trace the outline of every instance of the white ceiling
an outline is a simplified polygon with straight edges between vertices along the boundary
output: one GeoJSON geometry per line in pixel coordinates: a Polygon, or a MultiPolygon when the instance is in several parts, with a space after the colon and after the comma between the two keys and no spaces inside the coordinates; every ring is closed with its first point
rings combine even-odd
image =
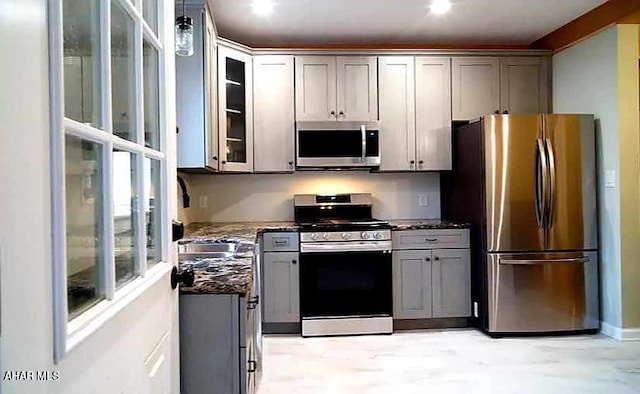
{"type": "Polygon", "coordinates": [[[212,10],[219,34],[223,37],[249,45],[259,46],[285,44],[361,44],[372,43],[395,44],[449,44],[454,43],[477,44],[528,44],[601,4],[607,0],[452,0],[453,6],[449,14],[437,16],[429,13],[429,0],[273,0],[274,6],[273,12],[267,16],[255,15],[251,8],[251,0],[208,0],[212,10]]]}

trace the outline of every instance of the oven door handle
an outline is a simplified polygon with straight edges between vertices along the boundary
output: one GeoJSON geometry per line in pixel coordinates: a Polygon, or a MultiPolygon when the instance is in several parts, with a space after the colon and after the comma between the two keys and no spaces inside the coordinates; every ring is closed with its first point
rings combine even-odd
{"type": "Polygon", "coordinates": [[[350,241],[348,242],[335,242],[313,243],[302,243],[300,247],[301,253],[325,253],[348,252],[390,252],[392,248],[392,241],[378,241],[356,242],[350,241]]]}

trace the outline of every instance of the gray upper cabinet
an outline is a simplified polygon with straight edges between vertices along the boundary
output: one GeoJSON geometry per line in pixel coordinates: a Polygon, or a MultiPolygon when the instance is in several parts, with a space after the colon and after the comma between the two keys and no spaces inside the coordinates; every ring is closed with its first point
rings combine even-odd
{"type": "Polygon", "coordinates": [[[377,61],[377,57],[337,57],[337,116],[339,121],[371,121],[378,120],[378,84],[377,61]]]}
{"type": "Polygon", "coordinates": [[[409,319],[432,318],[432,277],[431,256],[432,254],[430,250],[424,250],[420,251],[393,251],[393,317],[397,319],[409,319]]]}
{"type": "Polygon", "coordinates": [[[253,121],[252,56],[243,52],[223,46],[218,46],[218,59],[219,131],[220,170],[227,172],[253,172],[253,121]]]}
{"type": "Polygon", "coordinates": [[[491,114],[500,109],[500,63],[499,58],[487,57],[463,57],[452,59],[452,111],[454,120],[470,120],[484,115],[491,114]]]}
{"type": "Polygon", "coordinates": [[[383,56],[379,58],[379,83],[380,143],[382,149],[380,171],[411,171],[415,169],[416,140],[415,105],[415,80],[414,57],[383,56]]]}
{"type": "Polygon", "coordinates": [[[511,113],[545,113],[549,111],[549,82],[548,59],[541,57],[510,57],[500,59],[500,84],[501,92],[500,94],[501,110],[511,113]]]}
{"type": "Polygon", "coordinates": [[[324,121],[336,119],[336,64],[335,57],[331,56],[300,56],[295,58],[295,85],[296,107],[296,120],[301,121],[324,121]]]}
{"type": "Polygon", "coordinates": [[[263,321],[266,323],[294,323],[300,321],[299,304],[299,256],[297,252],[278,252],[274,253],[264,253],[263,262],[263,321]]]}
{"type": "Polygon", "coordinates": [[[218,118],[216,94],[217,85],[216,33],[207,6],[187,6],[186,13],[193,18],[194,28],[194,54],[189,57],[176,56],[176,88],[177,122],[178,131],[177,138],[177,168],[182,169],[199,169],[218,170],[219,166],[218,157],[218,118]]]}
{"type": "Polygon", "coordinates": [[[416,78],[416,154],[418,171],[428,171],[451,170],[452,166],[451,153],[451,122],[452,118],[451,109],[451,58],[417,57],[415,62],[416,78]]]}
{"type": "Polygon", "coordinates": [[[325,121],[329,120],[346,121],[369,121],[378,119],[377,70],[377,57],[371,57],[301,56],[297,56],[295,60],[295,69],[296,121],[325,121]]]}
{"type": "Polygon", "coordinates": [[[253,61],[254,82],[253,80],[254,98],[253,108],[254,114],[254,172],[293,172],[294,157],[295,153],[294,142],[295,117],[294,110],[294,65],[293,56],[284,56],[266,55],[264,56],[254,56],[253,61]]]}
{"type": "Polygon", "coordinates": [[[471,316],[470,275],[470,253],[469,249],[436,249],[432,251],[432,280],[433,302],[433,318],[456,317],[466,317],[471,316]]]}

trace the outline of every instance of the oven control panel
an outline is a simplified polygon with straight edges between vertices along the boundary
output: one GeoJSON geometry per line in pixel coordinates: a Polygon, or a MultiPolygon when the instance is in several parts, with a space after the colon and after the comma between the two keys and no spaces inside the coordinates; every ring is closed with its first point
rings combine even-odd
{"type": "Polygon", "coordinates": [[[319,232],[302,232],[300,235],[301,242],[334,242],[341,241],[339,242],[350,241],[372,241],[391,240],[391,230],[385,229],[383,230],[357,231],[341,231],[319,232]]]}

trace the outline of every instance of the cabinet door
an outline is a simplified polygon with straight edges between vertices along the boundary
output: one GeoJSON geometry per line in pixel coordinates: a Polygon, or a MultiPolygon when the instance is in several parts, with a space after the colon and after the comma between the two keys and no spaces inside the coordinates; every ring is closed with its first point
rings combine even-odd
{"type": "Polygon", "coordinates": [[[332,56],[325,57],[319,56],[295,57],[295,84],[296,106],[296,120],[301,121],[324,121],[336,119],[336,58],[332,56]]]}
{"type": "Polygon", "coordinates": [[[393,296],[394,310],[393,314],[395,319],[409,319],[428,318],[432,317],[432,294],[431,285],[432,281],[431,254],[430,250],[422,251],[393,251],[393,296]]]}
{"type": "Polygon", "coordinates": [[[433,261],[432,278],[433,300],[433,317],[439,318],[450,317],[464,317],[471,316],[470,275],[470,253],[469,249],[435,249],[432,253],[433,261]]]}
{"type": "Polygon", "coordinates": [[[204,113],[205,129],[205,146],[207,146],[205,153],[205,160],[206,166],[214,170],[219,170],[218,149],[218,117],[217,94],[217,66],[216,35],[214,25],[209,13],[205,10],[204,49],[204,65],[205,95],[204,99],[205,109],[204,113]]]}
{"type": "Polygon", "coordinates": [[[414,57],[407,57],[387,56],[379,58],[379,89],[380,121],[381,171],[406,171],[415,169],[415,108],[414,57]]]}
{"type": "Polygon", "coordinates": [[[293,56],[255,56],[253,60],[254,78],[254,172],[293,172],[295,131],[294,108],[294,79],[293,56]]]}
{"type": "Polygon", "coordinates": [[[219,115],[219,128],[220,170],[230,172],[253,172],[253,117],[252,78],[251,55],[225,47],[219,46],[218,51],[219,115]]]}
{"type": "Polygon", "coordinates": [[[501,110],[511,113],[546,113],[549,109],[549,86],[548,63],[547,58],[533,57],[512,57],[500,59],[500,80],[501,92],[500,96],[501,110]]]}
{"type": "Polygon", "coordinates": [[[452,58],[452,68],[453,120],[470,120],[484,115],[491,114],[500,109],[500,102],[499,59],[486,57],[452,58]]]}
{"type": "Polygon", "coordinates": [[[298,262],[299,258],[297,252],[282,253],[264,253],[263,276],[264,276],[263,291],[264,312],[263,321],[269,323],[300,322],[299,305],[299,266],[298,262]]]}
{"type": "Polygon", "coordinates": [[[451,151],[451,58],[441,58],[419,57],[416,60],[416,126],[417,168],[420,171],[450,170],[452,168],[451,151]]]}
{"type": "Polygon", "coordinates": [[[378,119],[378,101],[377,84],[378,80],[377,69],[377,57],[337,57],[337,108],[339,121],[373,121],[378,119]]]}

